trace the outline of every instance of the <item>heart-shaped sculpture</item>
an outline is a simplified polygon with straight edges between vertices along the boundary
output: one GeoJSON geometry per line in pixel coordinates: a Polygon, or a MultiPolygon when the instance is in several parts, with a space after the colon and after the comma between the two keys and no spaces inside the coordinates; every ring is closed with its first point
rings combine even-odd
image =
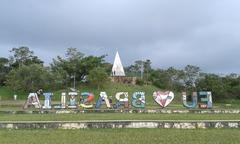
{"type": "Polygon", "coordinates": [[[157,91],[153,93],[153,97],[156,102],[163,108],[170,104],[174,98],[174,93],[170,91],[163,92],[161,91],[157,91]]]}

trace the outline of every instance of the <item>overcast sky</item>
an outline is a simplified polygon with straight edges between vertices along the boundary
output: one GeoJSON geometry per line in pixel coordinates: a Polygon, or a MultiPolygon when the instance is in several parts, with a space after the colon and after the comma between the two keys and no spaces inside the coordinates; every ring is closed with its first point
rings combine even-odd
{"type": "Polygon", "coordinates": [[[84,0],[0,0],[0,57],[7,57],[10,55],[9,50],[14,47],[27,46],[48,65],[57,55],[63,56],[67,47],[75,47],[87,55],[98,55],[108,54],[107,61],[113,63],[114,56],[117,48],[119,52],[124,66],[131,64],[136,60],[143,59],[150,59],[154,68],[166,68],[173,66],[180,69],[188,64],[199,66],[204,72],[225,73],[240,73],[240,0],[84,0]]]}

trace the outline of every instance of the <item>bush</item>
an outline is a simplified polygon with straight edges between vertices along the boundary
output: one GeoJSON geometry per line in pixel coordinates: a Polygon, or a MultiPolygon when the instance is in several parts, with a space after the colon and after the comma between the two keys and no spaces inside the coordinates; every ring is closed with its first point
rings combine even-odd
{"type": "Polygon", "coordinates": [[[109,82],[108,75],[109,74],[107,74],[105,69],[101,67],[97,67],[95,68],[90,71],[88,76],[87,79],[91,85],[96,86],[98,89],[103,88],[106,83],[109,82]]]}
{"type": "Polygon", "coordinates": [[[136,84],[141,86],[144,85],[145,81],[144,83],[144,80],[140,79],[137,79],[136,82],[136,84]]]}

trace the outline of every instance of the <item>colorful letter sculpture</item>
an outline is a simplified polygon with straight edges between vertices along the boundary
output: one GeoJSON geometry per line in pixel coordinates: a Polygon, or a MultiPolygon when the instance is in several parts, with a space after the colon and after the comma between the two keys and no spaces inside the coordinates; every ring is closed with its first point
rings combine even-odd
{"type": "Polygon", "coordinates": [[[154,92],[153,95],[154,100],[163,108],[170,104],[174,98],[174,93],[170,91],[163,92],[161,91],[156,91],[158,92],[154,92]]]}
{"type": "Polygon", "coordinates": [[[132,96],[132,106],[136,108],[144,108],[145,106],[145,93],[143,92],[134,92],[132,96]]]}
{"type": "Polygon", "coordinates": [[[107,108],[111,108],[111,105],[107,95],[106,92],[100,92],[100,94],[98,100],[97,100],[95,108],[99,109],[104,102],[105,102],[105,103],[107,107],[107,108]]]}
{"type": "Polygon", "coordinates": [[[23,108],[25,109],[29,107],[27,106],[31,106],[32,105],[36,108],[41,108],[41,105],[39,100],[38,95],[37,93],[29,93],[27,100],[25,103],[23,108]]]}
{"type": "Polygon", "coordinates": [[[182,95],[183,101],[183,105],[188,108],[196,108],[197,104],[199,105],[199,108],[203,109],[206,108],[212,108],[212,95],[210,91],[199,91],[201,92],[196,93],[198,92],[193,92],[192,98],[192,102],[190,105],[187,101],[187,97],[186,92],[183,92],[182,95]],[[198,104],[198,100],[200,101],[199,104],[198,104]]]}
{"type": "Polygon", "coordinates": [[[54,108],[58,109],[62,109],[66,108],[66,93],[64,92],[62,93],[61,94],[60,100],[61,98],[60,104],[54,106],[54,108]]]}
{"type": "Polygon", "coordinates": [[[212,108],[212,95],[210,91],[200,91],[198,94],[199,100],[200,98],[199,108],[212,108]]]}
{"type": "Polygon", "coordinates": [[[63,92],[61,95],[61,105],[60,103],[61,108],[66,108],[66,93],[63,92]]]}
{"type": "MultiPolygon", "coordinates": [[[[51,106],[51,97],[54,95],[51,92],[43,93],[42,89],[40,89],[34,93],[29,94],[25,103],[23,107],[25,109],[30,106],[34,106],[36,108],[50,109],[53,108],[60,109],[71,108],[76,109],[78,106],[84,108],[93,108],[92,102],[94,99],[94,93],[84,92],[80,93],[79,104],[78,101],[78,94],[76,91],[72,90],[68,93],[63,92],[61,95],[61,101],[58,105],[51,106]],[[45,98],[43,107],[40,103],[39,97],[42,93],[45,98]],[[65,96],[68,94],[68,97],[65,96]]],[[[192,109],[197,107],[201,109],[213,108],[212,93],[209,91],[201,91],[199,92],[193,92],[190,97],[186,92],[182,92],[182,101],[184,107],[192,109]]],[[[106,92],[100,92],[99,96],[96,102],[95,108],[100,109],[102,105],[106,105],[106,108],[112,109],[120,109],[125,111],[129,111],[129,103],[128,92],[116,92],[115,99],[116,103],[113,104],[112,96],[108,96],[106,92]]],[[[171,91],[155,91],[153,94],[153,100],[163,108],[167,107],[174,99],[174,93],[171,91]]],[[[137,110],[142,111],[141,109],[145,108],[146,103],[145,96],[145,92],[133,92],[131,99],[131,104],[132,108],[139,109],[137,110]]]]}
{"type": "Polygon", "coordinates": [[[43,109],[51,109],[51,96],[53,96],[53,93],[47,92],[49,93],[43,93],[44,97],[45,97],[43,109]]]}
{"type": "Polygon", "coordinates": [[[80,106],[84,108],[92,108],[93,106],[93,105],[89,103],[92,102],[94,98],[94,95],[91,93],[87,92],[83,92],[81,93],[80,102],[80,106]]]}
{"type": "Polygon", "coordinates": [[[114,110],[115,109],[119,109],[118,108],[123,105],[125,107],[123,108],[128,108],[129,107],[128,100],[128,92],[119,92],[117,93],[116,93],[115,97],[117,101],[116,104],[113,105],[114,110]],[[123,96],[123,98],[120,97],[123,96]]]}
{"type": "Polygon", "coordinates": [[[78,94],[76,93],[78,92],[70,92],[68,93],[69,97],[69,101],[68,108],[77,108],[77,103],[76,98],[78,94]]]}
{"type": "Polygon", "coordinates": [[[193,92],[192,97],[192,102],[188,102],[187,100],[187,96],[186,92],[182,92],[182,96],[183,104],[186,108],[195,108],[197,105],[197,92],[193,92]]]}

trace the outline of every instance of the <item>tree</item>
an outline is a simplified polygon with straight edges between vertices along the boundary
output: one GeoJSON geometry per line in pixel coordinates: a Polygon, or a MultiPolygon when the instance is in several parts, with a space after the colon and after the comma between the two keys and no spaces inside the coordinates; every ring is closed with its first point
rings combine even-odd
{"type": "Polygon", "coordinates": [[[229,99],[236,99],[236,98],[240,99],[240,77],[236,74],[233,73],[224,77],[222,77],[222,80],[225,86],[225,90],[227,94],[225,97],[229,99]]]}
{"type": "Polygon", "coordinates": [[[81,79],[79,74],[78,71],[79,67],[80,69],[81,62],[84,56],[84,54],[80,52],[75,48],[68,48],[65,55],[67,57],[63,58],[59,56],[58,55],[56,59],[53,59],[53,63],[51,65],[51,69],[52,69],[54,73],[58,74],[62,79],[62,84],[67,86],[70,81],[71,77],[72,78],[79,80],[81,79]]]}
{"type": "Polygon", "coordinates": [[[47,89],[49,89],[54,86],[54,80],[55,82],[54,75],[53,75],[45,68],[41,65],[37,64],[33,64],[28,66],[24,65],[17,69],[12,69],[8,75],[7,78],[7,85],[14,90],[19,90],[23,91],[30,92],[34,91],[40,88],[47,89]]]}
{"type": "Polygon", "coordinates": [[[183,80],[186,88],[189,89],[196,87],[196,82],[199,77],[200,69],[199,67],[191,65],[187,65],[184,69],[184,76],[183,80]]]}
{"type": "Polygon", "coordinates": [[[144,68],[144,72],[146,75],[146,79],[148,82],[149,77],[149,73],[150,73],[152,69],[151,66],[151,62],[148,58],[145,62],[144,60],[144,66],[143,64],[144,68]]]}
{"type": "Polygon", "coordinates": [[[167,74],[165,75],[169,78],[167,78],[168,80],[168,84],[170,89],[178,90],[182,89],[182,83],[183,75],[183,71],[181,70],[176,69],[173,67],[169,67],[166,71],[167,74]]]}
{"type": "Polygon", "coordinates": [[[14,56],[10,56],[10,58],[11,66],[15,68],[18,67],[18,68],[23,65],[39,64],[43,64],[43,60],[42,62],[37,56],[34,56],[34,52],[32,51],[27,47],[20,47],[18,48],[11,48],[13,49],[9,51],[14,54],[12,55],[14,56]]]}
{"type": "Polygon", "coordinates": [[[134,64],[129,66],[125,68],[126,72],[126,74],[131,76],[140,77],[142,66],[143,68],[143,63],[145,63],[141,60],[138,60],[134,62],[134,64]]]}
{"type": "Polygon", "coordinates": [[[126,73],[129,75],[134,76],[141,76],[141,72],[143,72],[143,75],[142,75],[145,80],[148,80],[149,79],[149,75],[152,69],[151,66],[151,62],[148,58],[146,61],[140,60],[135,61],[134,64],[129,66],[124,69],[126,69],[126,73]]]}
{"type": "Polygon", "coordinates": [[[108,75],[109,73],[109,76],[112,72],[112,70],[113,64],[106,62],[104,62],[103,64],[104,70],[105,68],[108,75]]]}
{"type": "Polygon", "coordinates": [[[166,70],[160,69],[156,70],[155,70],[151,73],[150,78],[151,82],[152,80],[153,85],[154,85],[162,89],[168,89],[169,87],[168,82],[169,78],[166,72],[166,70]]]}
{"type": "Polygon", "coordinates": [[[182,82],[181,84],[182,76],[182,71],[180,70],[178,70],[172,67],[171,67],[166,70],[160,69],[156,70],[152,70],[150,77],[150,79],[154,85],[162,89],[169,89],[178,90],[182,88],[182,82]]]}
{"type": "Polygon", "coordinates": [[[91,69],[87,78],[91,85],[92,84],[94,86],[96,86],[99,90],[99,88],[103,88],[104,85],[108,82],[109,82],[108,75],[109,74],[107,74],[105,69],[101,67],[95,67],[97,68],[93,68],[92,71],[91,69]]]}
{"type": "Polygon", "coordinates": [[[209,74],[207,75],[203,78],[200,79],[197,84],[197,89],[200,91],[204,90],[211,91],[213,95],[213,99],[216,100],[220,100],[226,98],[226,93],[225,89],[226,85],[223,82],[222,78],[217,75],[213,74],[209,74]]]}
{"type": "Polygon", "coordinates": [[[8,74],[10,70],[9,64],[9,60],[7,58],[1,57],[0,60],[0,86],[1,86],[5,85],[6,77],[7,73],[8,74]]]}
{"type": "Polygon", "coordinates": [[[63,78],[66,85],[69,83],[71,78],[75,78],[77,82],[78,81],[83,81],[92,69],[98,67],[102,67],[104,64],[104,57],[106,56],[95,57],[97,56],[84,56],[84,54],[80,52],[75,48],[68,48],[66,54],[66,58],[63,58],[59,56],[58,55],[57,59],[53,59],[53,63],[51,65],[52,70],[56,73],[61,74],[62,79],[63,78]]]}

